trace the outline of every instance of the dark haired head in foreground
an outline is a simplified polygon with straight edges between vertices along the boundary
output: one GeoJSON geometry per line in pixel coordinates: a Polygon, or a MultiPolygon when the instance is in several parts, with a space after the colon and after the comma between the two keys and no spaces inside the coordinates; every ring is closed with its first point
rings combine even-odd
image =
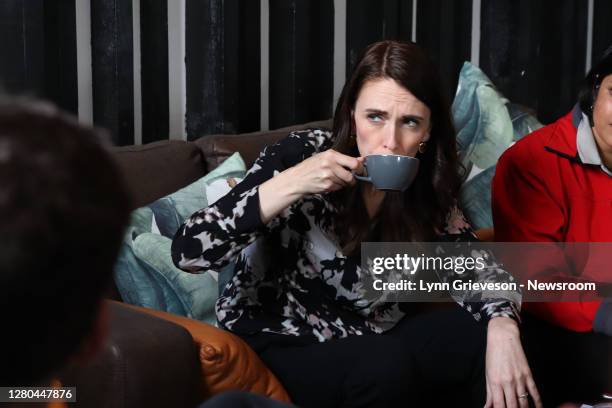
{"type": "Polygon", "coordinates": [[[102,338],[101,299],[111,280],[113,267],[129,212],[129,200],[114,163],[97,131],[79,124],[72,118],[48,105],[28,103],[12,104],[0,103],[0,311],[4,337],[2,352],[0,385],[33,385],[47,379],[68,357],[87,349],[102,338]]]}

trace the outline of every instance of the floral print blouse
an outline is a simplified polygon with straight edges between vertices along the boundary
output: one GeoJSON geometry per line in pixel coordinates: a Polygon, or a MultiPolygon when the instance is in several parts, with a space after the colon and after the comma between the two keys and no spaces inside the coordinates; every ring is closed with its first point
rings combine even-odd
{"type": "MultiPolygon", "coordinates": [[[[359,282],[364,273],[358,260],[343,255],[333,232],[336,209],[323,194],[307,195],[284,210],[267,224],[261,222],[258,189],[259,185],[286,169],[315,154],[330,148],[333,143],[332,133],[321,128],[292,132],[286,138],[264,149],[242,182],[215,203],[194,213],[178,230],[172,244],[172,257],[176,266],[186,271],[195,273],[209,269],[219,269],[236,259],[234,276],[224,289],[216,304],[217,319],[221,327],[239,334],[266,332],[294,336],[308,336],[320,342],[349,336],[383,332],[393,327],[405,314],[410,303],[372,302],[365,298],[359,282]]],[[[491,317],[504,316],[519,320],[520,292],[506,298],[484,299],[477,293],[453,293],[453,298],[479,321],[488,321],[491,317]]],[[[440,237],[440,241],[476,241],[475,235],[459,210],[455,208],[448,217],[447,226],[440,237]]],[[[485,272],[473,277],[475,281],[513,281],[513,276],[492,264],[485,272]]]]}

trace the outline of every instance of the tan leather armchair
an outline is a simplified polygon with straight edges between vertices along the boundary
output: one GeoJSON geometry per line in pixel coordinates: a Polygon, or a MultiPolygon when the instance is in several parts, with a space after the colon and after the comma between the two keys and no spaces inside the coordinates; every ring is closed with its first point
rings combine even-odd
{"type": "Polygon", "coordinates": [[[200,385],[202,394],[204,398],[226,391],[237,389],[256,393],[281,401],[290,402],[289,396],[273,373],[269,371],[260,359],[243,340],[229,332],[195,320],[155,310],[134,306],[128,306],[136,310],[151,315],[178,325],[186,329],[192,336],[197,349],[202,376],[200,385]]]}

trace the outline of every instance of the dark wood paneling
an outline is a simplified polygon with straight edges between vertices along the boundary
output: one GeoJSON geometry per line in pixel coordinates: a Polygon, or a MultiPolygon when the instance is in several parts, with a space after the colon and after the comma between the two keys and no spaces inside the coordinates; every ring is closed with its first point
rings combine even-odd
{"type": "Polygon", "coordinates": [[[169,131],[168,48],[168,39],[167,0],[147,0],[140,3],[140,28],[134,29],[140,29],[141,49],[141,77],[142,123],[142,143],[168,139],[169,131]]]}
{"type": "Polygon", "coordinates": [[[482,13],[480,65],[500,90],[511,100],[535,109],[539,119],[545,123],[550,123],[569,111],[576,101],[578,87],[585,73],[587,2],[580,0],[489,0],[482,3],[482,13]]]}
{"type": "Polygon", "coordinates": [[[204,135],[218,133],[234,133],[258,129],[259,125],[259,74],[260,70],[259,45],[259,1],[215,0],[204,2],[197,0],[186,0],[186,69],[187,91],[187,139],[192,140],[204,135]]]}
{"type": "Polygon", "coordinates": [[[223,84],[221,78],[224,61],[223,42],[223,4],[221,0],[212,0],[205,2],[197,0],[186,0],[186,77],[187,91],[186,124],[188,139],[193,140],[202,135],[223,132],[225,128],[221,106],[222,90],[223,84]]]}
{"type": "Polygon", "coordinates": [[[133,19],[131,2],[112,0],[91,0],[92,73],[93,89],[93,115],[95,125],[110,129],[114,142],[118,145],[134,144],[133,71],[133,19]]]}
{"type": "Polygon", "coordinates": [[[461,67],[465,61],[471,61],[472,0],[429,0],[417,2],[417,29],[416,42],[426,50],[439,69],[442,89],[450,102],[454,96],[461,67]]]}
{"type": "Polygon", "coordinates": [[[53,101],[63,108],[78,115],[77,63],[76,42],[76,21],[75,0],[46,0],[44,16],[44,59],[45,63],[44,82],[44,96],[53,101]]]}
{"type": "Polygon", "coordinates": [[[260,83],[261,78],[260,13],[260,0],[243,0],[238,3],[240,7],[234,7],[233,14],[238,21],[238,25],[225,24],[226,42],[226,60],[231,62],[225,66],[225,81],[228,86],[224,106],[226,121],[231,125],[229,133],[239,133],[257,131],[260,127],[260,104],[261,100],[260,83]]]}
{"type": "Polygon", "coordinates": [[[44,20],[44,0],[6,0],[0,2],[0,37],[3,41],[0,51],[0,73],[2,84],[8,92],[15,93],[27,92],[39,96],[44,88],[44,60],[43,56],[44,20]]]}
{"type": "Polygon", "coordinates": [[[0,3],[0,37],[3,41],[0,51],[0,85],[13,94],[24,94],[49,100],[63,108],[76,113],[78,104],[77,95],[75,13],[74,0],[5,0],[0,3]]]}
{"type": "Polygon", "coordinates": [[[597,62],[607,48],[612,46],[612,1],[608,0],[594,0],[593,36],[592,59],[592,65],[597,62]]]}
{"type": "Polygon", "coordinates": [[[271,129],[314,120],[329,118],[332,114],[333,82],[333,0],[270,0],[270,70],[270,91],[269,121],[271,129]]]}
{"type": "Polygon", "coordinates": [[[346,56],[347,76],[349,75],[360,54],[369,44],[379,41],[388,39],[411,40],[412,26],[412,16],[413,0],[349,0],[347,4],[347,51],[346,56]]]}

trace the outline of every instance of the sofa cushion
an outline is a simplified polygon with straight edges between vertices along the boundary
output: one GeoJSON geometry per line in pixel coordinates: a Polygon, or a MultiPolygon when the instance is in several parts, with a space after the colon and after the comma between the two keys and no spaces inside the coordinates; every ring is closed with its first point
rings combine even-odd
{"type": "Polygon", "coordinates": [[[330,129],[333,121],[329,120],[319,121],[268,131],[263,131],[232,135],[217,135],[203,136],[194,142],[201,148],[209,171],[215,168],[228,157],[235,152],[239,152],[247,167],[250,168],[260,152],[265,147],[276,142],[289,134],[291,131],[310,128],[325,128],[330,129]]]}
{"type": "Polygon", "coordinates": [[[130,226],[124,237],[114,269],[114,281],[122,300],[127,303],[163,310],[172,313],[182,315],[186,315],[186,311],[182,304],[178,295],[172,287],[164,282],[164,278],[158,275],[157,271],[151,266],[146,263],[141,262],[136,255],[133,247],[134,241],[138,235],[135,234],[135,228],[130,226]]]}
{"type": "Polygon", "coordinates": [[[198,180],[179,190],[157,200],[147,205],[154,213],[153,222],[154,231],[169,238],[172,238],[184,220],[200,209],[208,206],[230,191],[233,186],[244,178],[246,170],[245,164],[239,153],[235,153],[225,160],[221,165],[198,180]]]}
{"type": "Polygon", "coordinates": [[[514,134],[513,141],[516,141],[520,139],[524,136],[544,126],[535,116],[535,112],[522,105],[513,103],[509,103],[507,107],[513,127],[514,134]]]}
{"type": "Polygon", "coordinates": [[[156,278],[161,280],[160,286],[168,288],[180,304],[182,308],[182,313],[177,313],[167,309],[164,310],[185,316],[214,325],[216,324],[215,303],[219,294],[217,276],[207,271],[200,274],[188,273],[175,267],[171,258],[171,239],[162,235],[151,233],[144,233],[135,238],[133,245],[133,251],[140,264],[145,264],[152,272],[156,278]]]}
{"type": "Polygon", "coordinates": [[[466,167],[465,180],[462,186],[460,195],[461,205],[473,228],[491,228],[493,224],[491,210],[491,184],[498,158],[512,143],[542,126],[540,122],[524,107],[511,103],[499,93],[486,75],[478,68],[466,62],[461,70],[456,97],[453,103],[453,117],[461,150],[460,154],[461,162],[466,167]]]}
{"type": "Polygon", "coordinates": [[[231,190],[233,186],[243,178],[246,170],[245,165],[239,154],[235,153],[220,166],[200,179],[174,193],[133,211],[121,248],[115,268],[115,282],[122,299],[127,303],[162,310],[215,324],[214,305],[221,287],[225,286],[233,274],[234,265],[230,264],[219,271],[208,270],[198,274],[192,274],[176,269],[172,263],[170,250],[171,240],[182,222],[194,212],[209,205],[231,190]]]}
{"type": "Polygon", "coordinates": [[[144,145],[117,147],[112,148],[112,153],[117,162],[132,199],[132,208],[138,208],[175,191],[202,177],[206,173],[201,150],[195,144],[183,141],[170,140],[152,143],[144,145]]]}
{"type": "Polygon", "coordinates": [[[513,128],[506,105],[507,100],[498,91],[486,75],[477,67],[465,61],[460,73],[456,95],[452,105],[453,120],[457,131],[461,162],[469,173],[473,164],[481,169],[486,169],[495,164],[505,149],[509,146],[513,139],[513,128]]]}

